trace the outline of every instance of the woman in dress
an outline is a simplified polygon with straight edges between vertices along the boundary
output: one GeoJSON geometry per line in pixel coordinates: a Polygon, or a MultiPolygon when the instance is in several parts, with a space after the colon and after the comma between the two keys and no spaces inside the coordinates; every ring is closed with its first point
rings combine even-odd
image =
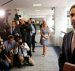
{"type": "Polygon", "coordinates": [[[45,21],[43,21],[42,26],[40,31],[42,44],[43,46],[43,55],[47,54],[46,53],[46,49],[48,44],[49,33],[49,29],[45,21]]]}

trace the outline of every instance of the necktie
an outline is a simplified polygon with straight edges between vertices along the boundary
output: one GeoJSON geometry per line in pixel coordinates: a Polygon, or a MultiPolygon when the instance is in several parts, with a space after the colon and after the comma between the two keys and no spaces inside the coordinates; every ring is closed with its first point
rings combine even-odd
{"type": "Polygon", "coordinates": [[[73,34],[72,43],[72,53],[73,53],[75,46],[75,33],[73,34]]]}

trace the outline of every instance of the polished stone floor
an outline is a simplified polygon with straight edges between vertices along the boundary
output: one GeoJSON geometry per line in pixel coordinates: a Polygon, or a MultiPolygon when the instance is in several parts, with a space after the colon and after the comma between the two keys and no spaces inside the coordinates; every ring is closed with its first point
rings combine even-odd
{"type": "Polygon", "coordinates": [[[24,66],[21,68],[12,68],[11,71],[59,71],[58,64],[58,56],[55,50],[57,49],[58,51],[58,47],[54,47],[50,46],[47,48],[47,52],[45,56],[42,55],[42,46],[38,46],[38,48],[36,45],[36,49],[34,53],[33,52],[33,56],[32,56],[35,62],[35,65],[33,66],[24,66]]]}

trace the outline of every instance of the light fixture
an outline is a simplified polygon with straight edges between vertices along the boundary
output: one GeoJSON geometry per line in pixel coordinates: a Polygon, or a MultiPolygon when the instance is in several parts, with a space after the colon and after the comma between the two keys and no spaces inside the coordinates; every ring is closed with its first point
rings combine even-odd
{"type": "Polygon", "coordinates": [[[42,6],[42,4],[33,4],[33,6],[42,6]]]}
{"type": "Polygon", "coordinates": [[[41,10],[34,10],[39,12],[41,10]]]}
{"type": "Polygon", "coordinates": [[[0,16],[1,18],[5,17],[5,11],[4,10],[0,10],[0,16]]]}

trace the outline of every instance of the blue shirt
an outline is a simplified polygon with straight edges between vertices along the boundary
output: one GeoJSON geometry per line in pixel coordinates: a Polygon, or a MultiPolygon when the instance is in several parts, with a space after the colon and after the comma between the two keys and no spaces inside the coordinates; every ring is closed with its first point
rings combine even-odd
{"type": "Polygon", "coordinates": [[[4,42],[5,49],[8,51],[9,50],[15,47],[16,42],[15,41],[14,39],[11,44],[10,42],[9,44],[8,40],[4,42]]]}

